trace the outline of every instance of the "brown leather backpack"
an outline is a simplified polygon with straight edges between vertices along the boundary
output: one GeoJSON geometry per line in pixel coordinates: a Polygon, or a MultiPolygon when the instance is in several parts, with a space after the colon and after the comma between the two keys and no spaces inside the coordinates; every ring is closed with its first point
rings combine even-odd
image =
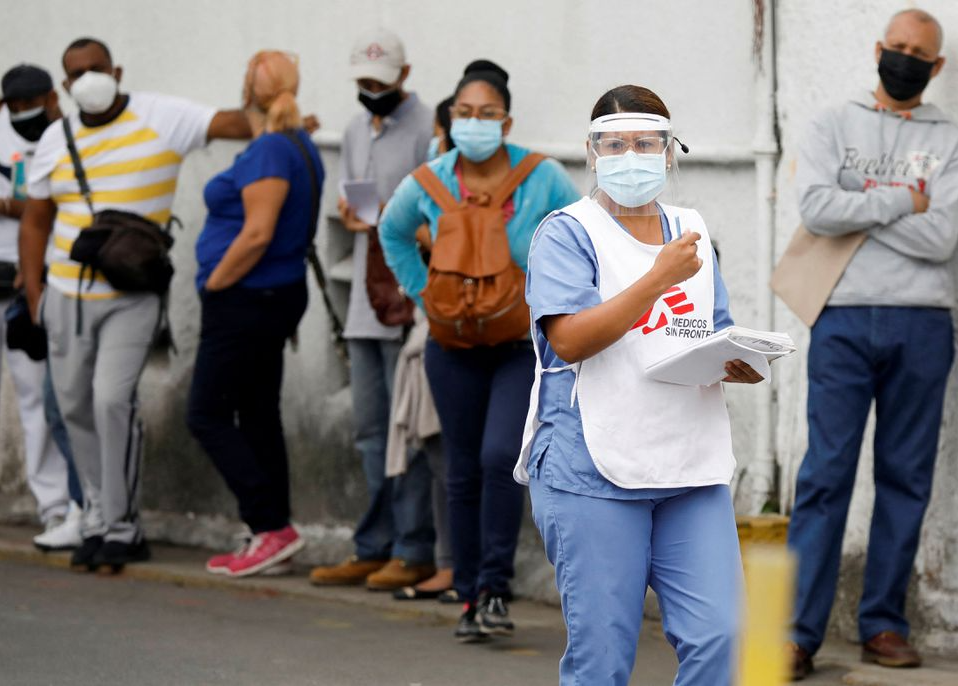
{"type": "Polygon", "coordinates": [[[492,345],[521,339],[528,335],[530,326],[529,313],[524,297],[525,273],[511,258],[502,205],[545,157],[532,152],[511,170],[500,187],[487,197],[459,202],[425,163],[413,172],[413,176],[442,210],[428,268],[427,283],[421,294],[432,337],[445,349],[460,349],[492,345]]]}

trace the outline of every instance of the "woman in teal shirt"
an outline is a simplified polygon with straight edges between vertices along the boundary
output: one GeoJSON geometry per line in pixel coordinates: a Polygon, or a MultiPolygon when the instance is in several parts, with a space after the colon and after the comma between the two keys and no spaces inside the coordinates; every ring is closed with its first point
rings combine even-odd
{"type": "MultiPolygon", "coordinates": [[[[529,337],[518,340],[463,349],[445,349],[430,337],[426,350],[426,371],[439,414],[447,468],[447,485],[454,564],[454,587],[466,605],[455,635],[462,642],[480,641],[490,634],[510,635],[514,627],[507,614],[514,555],[522,517],[523,491],[512,479],[512,466],[519,451],[536,361],[529,337]]],[[[457,201],[494,192],[513,168],[531,151],[502,141],[511,128],[508,74],[495,64],[481,59],[468,66],[457,88],[451,110],[451,136],[457,148],[429,163],[429,167],[457,201]]],[[[411,175],[400,184],[386,208],[378,230],[388,264],[407,293],[422,306],[420,294],[426,284],[427,268],[417,246],[416,229],[426,222],[435,241],[441,209],[411,175]]],[[[541,220],[553,210],[575,201],[581,196],[560,164],[548,158],[536,166],[502,207],[511,258],[524,272],[533,233],[541,220]]]]}

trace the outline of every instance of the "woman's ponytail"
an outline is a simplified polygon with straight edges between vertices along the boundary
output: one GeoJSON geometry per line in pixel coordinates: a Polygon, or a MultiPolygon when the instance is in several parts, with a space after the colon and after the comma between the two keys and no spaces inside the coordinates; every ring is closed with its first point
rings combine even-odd
{"type": "Polygon", "coordinates": [[[283,91],[274,97],[267,110],[266,117],[266,132],[275,132],[302,127],[302,120],[297,102],[294,94],[288,91],[283,91]]]}

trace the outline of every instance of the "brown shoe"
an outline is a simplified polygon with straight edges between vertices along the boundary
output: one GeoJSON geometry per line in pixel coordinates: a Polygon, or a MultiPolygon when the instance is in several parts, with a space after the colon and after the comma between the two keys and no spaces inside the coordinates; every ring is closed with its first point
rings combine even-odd
{"type": "Polygon", "coordinates": [[[811,655],[804,649],[793,642],[786,643],[786,649],[788,668],[788,675],[791,681],[800,681],[807,677],[814,669],[811,655]]]}
{"type": "Polygon", "coordinates": [[[896,668],[906,668],[919,667],[921,663],[921,657],[915,648],[911,646],[903,636],[893,631],[883,631],[865,642],[862,647],[862,661],[874,663],[882,666],[896,668]]]}
{"type": "Polygon", "coordinates": [[[325,566],[315,567],[310,574],[310,582],[315,585],[358,585],[363,583],[369,575],[381,569],[387,564],[387,560],[360,560],[355,555],[335,566],[325,566]]]}
{"type": "Polygon", "coordinates": [[[412,586],[432,576],[435,572],[435,568],[433,564],[416,565],[394,558],[378,571],[368,576],[366,580],[366,587],[370,590],[393,590],[408,586],[412,586]]]}

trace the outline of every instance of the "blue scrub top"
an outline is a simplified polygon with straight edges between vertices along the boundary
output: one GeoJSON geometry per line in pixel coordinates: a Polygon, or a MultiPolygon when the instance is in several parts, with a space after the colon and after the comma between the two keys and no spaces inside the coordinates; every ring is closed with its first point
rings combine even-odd
{"type": "MultiPolygon", "coordinates": [[[[586,229],[571,216],[559,213],[549,218],[535,235],[530,250],[527,275],[526,298],[532,312],[537,344],[544,369],[565,367],[569,364],[556,355],[542,331],[540,321],[543,316],[575,313],[601,303],[598,260],[586,229]]],[[[527,469],[531,478],[539,478],[553,488],[582,495],[615,499],[646,499],[670,497],[685,492],[690,488],[663,488],[625,489],[613,484],[598,472],[586,446],[577,398],[570,404],[575,377],[574,370],[542,374],[539,395],[539,429],[534,437],[527,469]]],[[[718,331],[733,325],[729,311],[727,290],[721,277],[713,250],[714,276],[714,330],[718,331]]],[[[667,217],[660,211],[664,243],[674,239],[667,217]]]]}
{"type": "MultiPolygon", "coordinates": [[[[236,157],[232,166],[211,179],[204,188],[204,199],[208,209],[205,225],[196,243],[195,252],[198,263],[196,282],[197,289],[202,290],[207,280],[243,227],[245,218],[242,196],[245,187],[265,178],[279,178],[289,182],[289,188],[278,218],[274,234],[266,251],[253,268],[238,283],[244,288],[273,288],[305,279],[306,271],[305,257],[311,233],[313,188],[310,174],[301,150],[282,133],[267,133],[252,141],[247,148],[236,157]]],[[[307,148],[318,176],[320,195],[324,178],[323,166],[315,147],[305,130],[299,129],[295,133],[307,148]]]]}

